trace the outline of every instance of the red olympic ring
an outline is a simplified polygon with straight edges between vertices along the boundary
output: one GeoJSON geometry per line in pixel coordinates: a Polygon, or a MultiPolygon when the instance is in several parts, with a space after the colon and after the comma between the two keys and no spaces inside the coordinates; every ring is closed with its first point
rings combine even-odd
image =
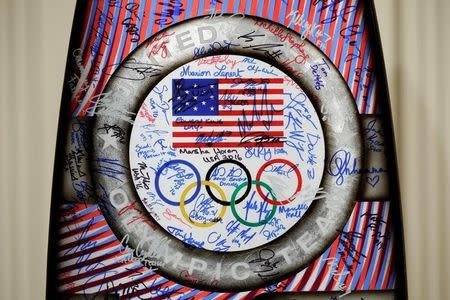
{"type": "Polygon", "coordinates": [[[273,205],[285,205],[293,201],[296,197],[300,191],[302,186],[302,177],[300,171],[296,165],[289,161],[285,159],[278,158],[274,159],[268,161],[261,166],[257,173],[256,178],[257,181],[261,181],[261,177],[264,170],[270,165],[277,163],[282,163],[286,164],[292,168],[297,176],[298,180],[296,189],[293,195],[287,199],[278,201],[270,199],[264,194],[260,186],[258,184],[256,187],[258,194],[267,202],[273,205]]]}

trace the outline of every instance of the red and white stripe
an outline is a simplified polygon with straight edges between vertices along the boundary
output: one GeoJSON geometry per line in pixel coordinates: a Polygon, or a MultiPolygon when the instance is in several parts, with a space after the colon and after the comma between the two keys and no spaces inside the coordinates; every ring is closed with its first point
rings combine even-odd
{"type": "MultiPolygon", "coordinates": [[[[258,146],[258,143],[251,142],[242,144],[242,138],[261,135],[284,138],[283,110],[284,106],[283,78],[249,78],[241,79],[223,78],[218,80],[219,87],[218,92],[219,111],[217,116],[175,116],[172,123],[174,129],[173,134],[175,148],[186,148],[207,146],[220,147],[247,147],[258,146]],[[215,137],[223,136],[225,141],[214,143],[210,146],[194,142],[198,136],[215,137]]],[[[272,143],[271,147],[283,147],[283,142],[278,143],[272,143]]]]}

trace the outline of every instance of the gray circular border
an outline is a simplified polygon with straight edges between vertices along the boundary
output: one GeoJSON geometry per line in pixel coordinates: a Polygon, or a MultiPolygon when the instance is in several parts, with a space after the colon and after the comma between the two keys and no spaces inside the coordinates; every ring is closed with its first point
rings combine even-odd
{"type": "Polygon", "coordinates": [[[270,63],[282,70],[298,83],[309,97],[320,117],[325,138],[325,168],[336,169],[342,166],[331,166],[340,150],[352,156],[352,167],[360,169],[363,161],[362,138],[356,105],[344,79],[328,58],[310,42],[302,39],[298,34],[280,25],[260,18],[224,15],[212,18],[201,17],[184,21],[161,31],[142,44],[130,54],[112,75],[96,108],[92,132],[93,149],[92,158],[92,173],[101,209],[113,231],[123,244],[135,250],[135,255],[146,261],[153,258],[159,267],[157,272],[170,279],[194,288],[219,291],[239,291],[259,288],[279,281],[303,269],[322,253],[334,241],[353,210],[361,176],[358,172],[349,177],[344,171],[345,180],[339,182],[333,172],[324,172],[321,185],[326,194],[326,198],[314,201],[303,218],[286,233],[270,243],[245,251],[226,253],[193,248],[173,237],[158,225],[140,202],[134,187],[129,166],[129,141],[134,117],[151,88],[173,70],[199,57],[194,57],[193,47],[208,47],[215,41],[222,45],[217,51],[205,52],[204,56],[219,54],[235,54],[258,58],[270,63]],[[104,124],[119,126],[126,134],[126,143],[114,145],[106,145],[98,134],[104,124]],[[327,61],[331,69],[322,88],[316,91],[310,65],[327,61]],[[169,54],[164,59],[158,55],[149,55],[148,44],[161,38],[168,41],[165,45],[169,54]],[[306,62],[287,68],[282,62],[296,58],[299,50],[292,43],[299,44],[307,55],[306,62]],[[268,57],[268,52],[254,46],[260,44],[283,44],[277,48],[279,55],[268,57]],[[289,40],[281,43],[282,35],[289,35],[289,40]],[[106,162],[114,171],[103,169],[106,162]]]}

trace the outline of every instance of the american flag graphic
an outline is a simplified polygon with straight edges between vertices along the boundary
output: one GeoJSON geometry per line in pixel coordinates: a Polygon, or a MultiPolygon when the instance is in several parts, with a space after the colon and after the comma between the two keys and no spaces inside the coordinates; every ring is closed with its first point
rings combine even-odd
{"type": "Polygon", "coordinates": [[[172,79],[172,88],[173,144],[173,148],[200,148],[205,147],[228,148],[251,147],[283,147],[284,136],[283,115],[283,78],[226,78],[218,79],[196,78],[194,79],[172,79]]]}

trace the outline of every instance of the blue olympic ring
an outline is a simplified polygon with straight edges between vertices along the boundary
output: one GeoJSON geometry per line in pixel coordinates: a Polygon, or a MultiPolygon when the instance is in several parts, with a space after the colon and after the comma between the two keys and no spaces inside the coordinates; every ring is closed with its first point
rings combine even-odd
{"type": "Polygon", "coordinates": [[[172,160],[165,163],[157,170],[155,180],[155,185],[156,191],[159,197],[165,202],[171,205],[175,206],[179,206],[180,204],[181,203],[172,201],[163,195],[160,189],[159,185],[159,181],[162,171],[163,170],[172,164],[183,164],[191,168],[193,171],[196,177],[197,181],[197,185],[194,193],[190,198],[185,201],[185,205],[191,202],[196,198],[200,191],[201,187],[201,179],[198,170],[195,168],[196,167],[187,161],[179,159],[174,159],[176,160],[172,160]]]}

